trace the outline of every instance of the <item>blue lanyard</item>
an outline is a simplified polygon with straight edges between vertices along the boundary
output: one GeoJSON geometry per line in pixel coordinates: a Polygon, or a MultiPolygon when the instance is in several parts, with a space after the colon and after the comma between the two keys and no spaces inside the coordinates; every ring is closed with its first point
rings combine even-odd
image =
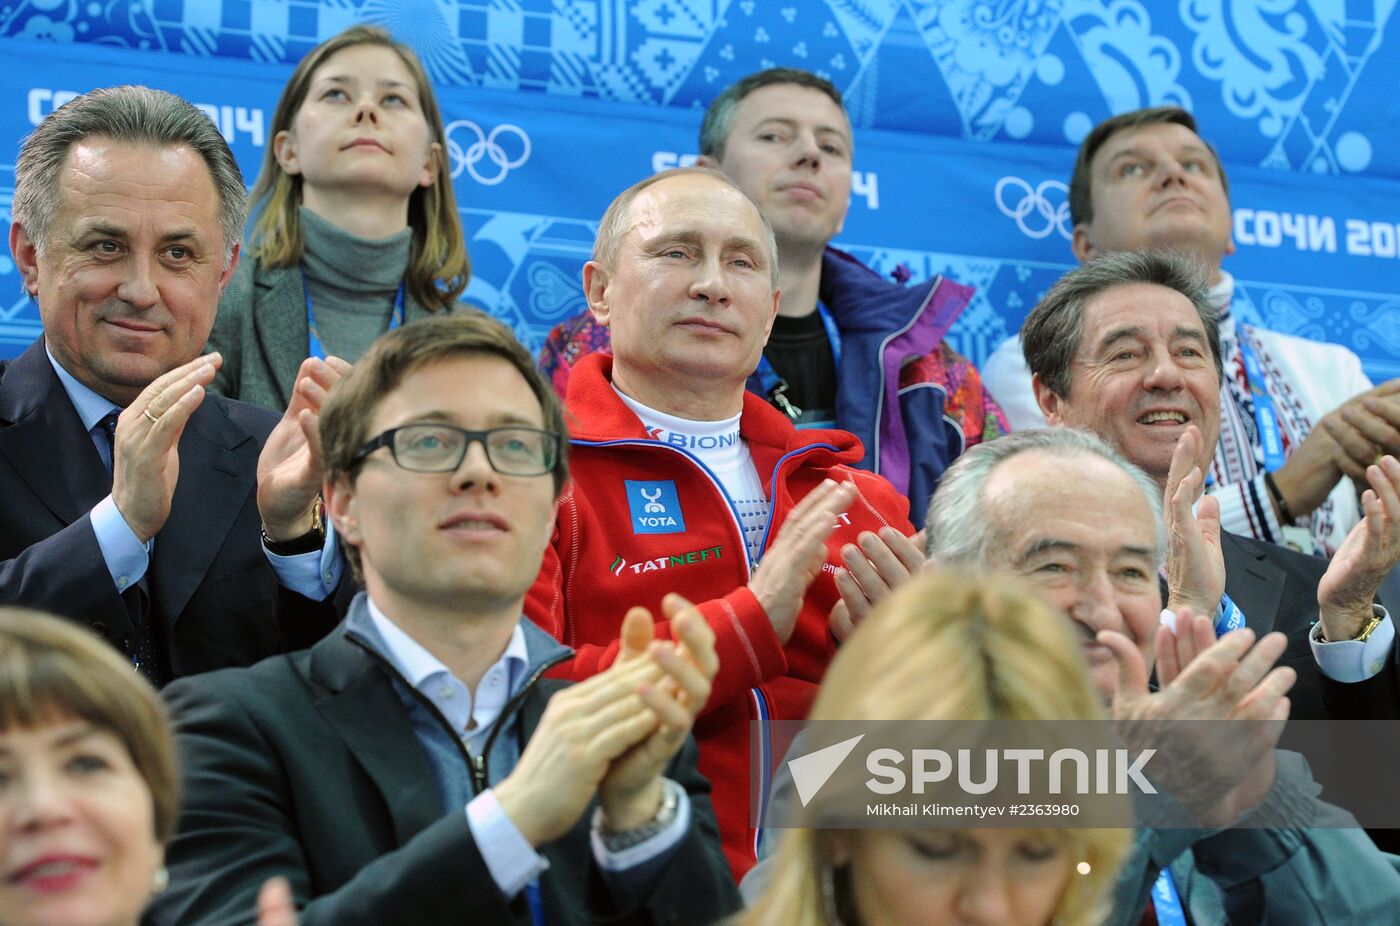
{"type": "MultiPolygon", "coordinates": [[[[796,419],[802,415],[803,410],[793,405],[785,396],[789,386],[777,372],[766,355],[761,353],[757,368],[755,372],[765,396],[791,418],[796,419]]],[[[841,336],[834,320],[824,305],[818,302],[817,311],[825,329],[832,353],[834,364],[839,368],[841,353],[841,336]]]]}
{"type": "Polygon", "coordinates": [[[531,915],[532,926],[544,926],[543,902],[539,879],[537,877],[530,880],[526,886],[526,895],[531,915]]]}
{"type": "Polygon", "coordinates": [[[1243,613],[1227,594],[1223,594],[1215,625],[1215,631],[1218,638],[1231,631],[1244,627],[1246,623],[1243,613]]]}
{"type": "MultiPolygon", "coordinates": [[[[308,330],[308,355],[325,360],[326,354],[318,333],[312,301],[306,279],[304,266],[301,270],[306,307],[308,330]]],[[[387,330],[391,331],[403,324],[405,318],[404,297],[405,288],[401,281],[396,293],[394,308],[387,330]]]]}
{"type": "Polygon", "coordinates": [[[1278,418],[1273,402],[1265,386],[1265,379],[1262,368],[1245,332],[1241,330],[1237,339],[1240,352],[1245,365],[1249,391],[1252,397],[1259,436],[1264,452],[1264,465],[1269,472],[1275,471],[1284,465],[1285,457],[1278,418]]]}
{"type": "Polygon", "coordinates": [[[834,364],[839,368],[841,357],[841,335],[832,316],[823,304],[819,302],[817,308],[820,317],[827,334],[832,351],[834,364]]]}
{"type": "Polygon", "coordinates": [[[1172,876],[1168,868],[1163,868],[1153,886],[1151,896],[1158,922],[1162,926],[1187,926],[1186,915],[1172,876]]]}

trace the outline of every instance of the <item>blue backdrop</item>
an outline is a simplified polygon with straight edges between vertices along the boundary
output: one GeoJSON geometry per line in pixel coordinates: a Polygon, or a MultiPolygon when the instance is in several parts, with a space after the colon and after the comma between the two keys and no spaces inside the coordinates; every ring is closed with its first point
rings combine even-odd
{"type": "MultiPolygon", "coordinates": [[[[978,296],[950,338],[977,361],[1012,330],[1051,281],[1072,264],[1065,190],[1075,146],[1093,124],[1114,112],[1170,101],[1191,108],[1222,152],[1232,183],[1237,254],[1226,264],[1240,282],[1239,312],[1272,328],[1344,344],[1358,352],[1376,381],[1400,375],[1400,20],[1393,0],[1186,0],[1175,3],[1098,0],[400,0],[0,0],[0,209],[8,218],[17,143],[38,120],[73,94],[98,86],[136,81],[171,90],[204,107],[229,139],[250,181],[262,156],[271,109],[292,65],[313,45],[358,20],[384,25],[418,50],[437,84],[475,273],[467,298],[507,319],[534,349],[552,325],[584,307],[577,280],[598,217],[614,193],[648,173],[694,157],[700,109],[727,83],[762,66],[792,65],[823,73],[842,89],[857,130],[852,211],[839,243],[879,269],[906,263],[917,278],[940,272],[977,287],[978,296]]],[[[7,255],[0,258],[0,357],[13,355],[38,334],[38,318],[7,255]]]]}

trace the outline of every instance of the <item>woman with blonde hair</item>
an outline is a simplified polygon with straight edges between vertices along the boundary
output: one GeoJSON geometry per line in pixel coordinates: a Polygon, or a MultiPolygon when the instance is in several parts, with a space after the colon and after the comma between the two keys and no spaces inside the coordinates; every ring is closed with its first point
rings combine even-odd
{"type": "Polygon", "coordinates": [[[379,28],[356,25],[320,44],[302,59],[284,89],[273,115],[265,156],[249,197],[254,215],[246,250],[221,300],[208,348],[224,357],[212,388],[225,395],[281,411],[290,401],[300,363],[308,357],[337,356],[353,362],[384,331],[431,313],[454,310],[469,279],[470,267],[452,185],[444,127],[427,74],[413,51],[379,28]]]}
{"type": "MultiPolygon", "coordinates": [[[[793,829],[783,831],[768,887],[742,921],[753,926],[781,923],[802,926],[908,926],[961,923],[1031,926],[1084,926],[1101,921],[1103,900],[1129,847],[1132,831],[1105,829],[793,829]]],[[[897,591],[860,626],[831,663],[808,721],[971,721],[1104,720],[1105,712],[1082,659],[1080,642],[1065,619],[1006,581],[939,574],[920,576],[897,591]]],[[[844,794],[823,787],[804,810],[805,819],[819,824],[844,794]]]]}

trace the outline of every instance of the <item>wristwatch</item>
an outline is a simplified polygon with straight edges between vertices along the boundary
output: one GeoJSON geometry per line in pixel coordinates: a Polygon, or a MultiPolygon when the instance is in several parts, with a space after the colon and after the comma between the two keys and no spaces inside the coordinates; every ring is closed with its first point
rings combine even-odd
{"type": "Polygon", "coordinates": [[[268,551],[278,556],[291,556],[320,551],[324,547],[326,534],[322,499],[318,494],[312,506],[313,527],[302,535],[282,541],[273,541],[268,535],[264,526],[261,531],[262,542],[268,551]]]}
{"type": "Polygon", "coordinates": [[[1333,641],[1327,638],[1325,630],[1319,626],[1318,638],[1321,643],[1344,642],[1366,642],[1375,631],[1384,622],[1384,613],[1378,613],[1374,607],[1371,620],[1365,624],[1357,635],[1341,641],[1333,641]]]}
{"type": "Polygon", "coordinates": [[[606,850],[610,853],[619,853],[649,840],[667,828],[675,819],[679,804],[678,790],[679,786],[667,779],[662,779],[663,794],[660,806],[652,819],[638,827],[621,832],[609,833],[600,829],[600,836],[606,850]]]}
{"type": "Polygon", "coordinates": [[[1383,620],[1383,616],[1374,612],[1371,619],[1357,636],[1352,639],[1362,642],[1367,641],[1375,630],[1380,626],[1383,620]]]}

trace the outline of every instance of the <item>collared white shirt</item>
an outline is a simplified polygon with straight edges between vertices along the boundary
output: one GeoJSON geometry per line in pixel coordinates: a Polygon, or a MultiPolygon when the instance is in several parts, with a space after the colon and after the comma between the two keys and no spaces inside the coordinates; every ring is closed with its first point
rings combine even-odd
{"type": "MultiPolygon", "coordinates": [[[[154,538],[144,543],[137,537],[116,506],[113,496],[109,493],[88,514],[101,553],[118,592],[124,592],[143,577],[149,566],[149,558],[154,546],[154,538]]],[[[113,463],[106,435],[97,432],[99,422],[113,411],[120,412],[121,408],[80,382],[60,365],[45,345],[46,355],[105,466],[110,473],[113,463]]]]}

